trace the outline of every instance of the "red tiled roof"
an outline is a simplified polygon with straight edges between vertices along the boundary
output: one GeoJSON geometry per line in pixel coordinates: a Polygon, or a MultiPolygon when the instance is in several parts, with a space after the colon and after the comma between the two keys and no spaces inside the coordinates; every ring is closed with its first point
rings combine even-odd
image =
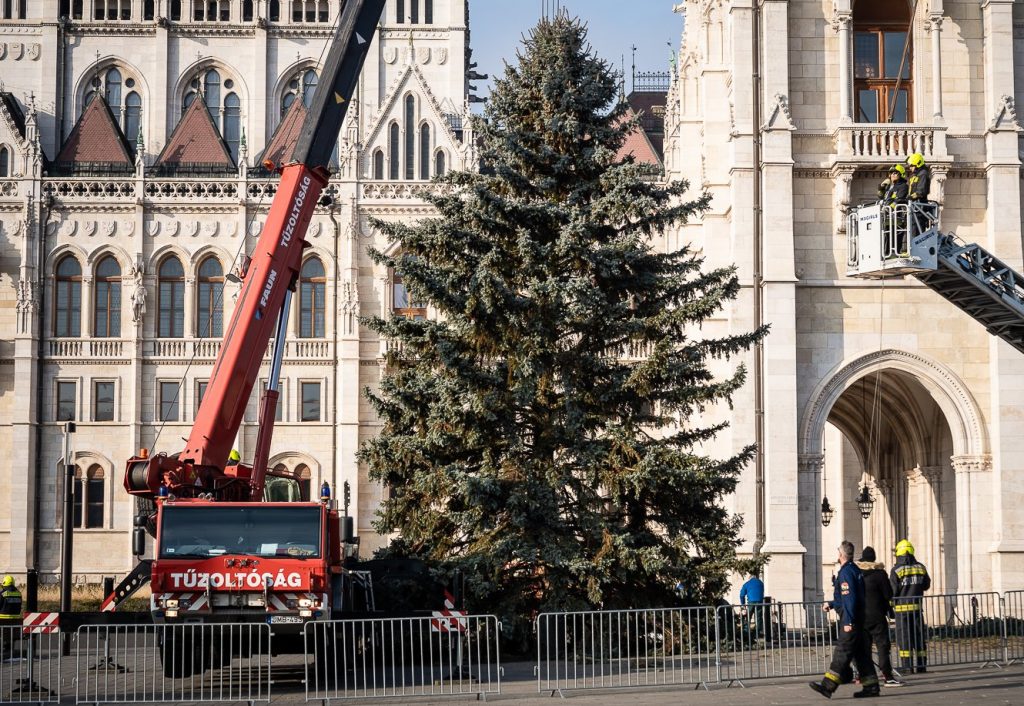
{"type": "Polygon", "coordinates": [[[259,162],[263,163],[269,160],[276,166],[282,166],[290,161],[301,131],[307,112],[306,108],[302,100],[296,99],[275,131],[259,162]]]}
{"type": "Polygon", "coordinates": [[[98,163],[132,165],[133,161],[126,140],[102,96],[97,95],[87,106],[68,137],[56,161],[63,164],[84,163],[98,163]]]}
{"type": "Polygon", "coordinates": [[[230,155],[228,148],[212,120],[205,104],[201,98],[197,98],[186,110],[157,159],[156,166],[168,164],[198,164],[216,166],[221,166],[227,169],[234,169],[235,165],[230,155]]]}
{"type": "MultiPolygon", "coordinates": [[[[643,128],[638,124],[627,136],[616,156],[616,161],[623,161],[626,157],[631,156],[639,163],[645,163],[661,168],[662,162],[643,128]]],[[[632,120],[636,115],[630,108],[623,120],[632,120]]]]}

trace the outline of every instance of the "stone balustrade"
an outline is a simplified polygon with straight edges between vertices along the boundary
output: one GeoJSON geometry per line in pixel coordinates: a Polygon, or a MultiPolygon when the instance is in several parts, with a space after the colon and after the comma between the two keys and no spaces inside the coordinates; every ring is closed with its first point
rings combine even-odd
{"type": "Polygon", "coordinates": [[[54,338],[48,340],[48,358],[64,358],[77,360],[124,359],[129,352],[130,342],[121,339],[105,338],[88,339],[76,338],[54,338]]]}
{"type": "Polygon", "coordinates": [[[903,162],[909,154],[921,153],[927,161],[941,161],[947,158],[945,127],[910,124],[893,124],[855,123],[841,126],[834,132],[835,146],[835,162],[840,163],[867,164],[903,162]]]}
{"type": "Polygon", "coordinates": [[[134,199],[136,195],[135,181],[121,177],[112,178],[106,177],[96,178],[48,178],[43,181],[43,193],[61,201],[87,201],[92,202],[106,200],[125,201],[134,199]]]}
{"type": "Polygon", "coordinates": [[[0,198],[6,197],[9,198],[17,197],[19,192],[18,185],[19,181],[11,179],[0,179],[0,198]]]}
{"type": "MultiPolygon", "coordinates": [[[[121,360],[130,358],[134,349],[134,342],[130,340],[107,338],[51,338],[46,341],[47,358],[61,359],[69,363],[88,363],[103,360],[121,360]]],[[[144,358],[186,361],[192,359],[212,362],[220,351],[221,339],[191,339],[183,338],[167,339],[144,340],[142,348],[144,358]]],[[[334,342],[327,339],[298,339],[286,341],[285,360],[297,362],[332,361],[334,357],[334,342]]],[[[272,341],[264,359],[269,360],[273,347],[272,341]]]]}

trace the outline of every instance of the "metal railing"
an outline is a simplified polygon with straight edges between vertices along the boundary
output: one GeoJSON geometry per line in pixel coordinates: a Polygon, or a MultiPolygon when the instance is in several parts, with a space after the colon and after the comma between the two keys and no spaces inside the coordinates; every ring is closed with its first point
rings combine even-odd
{"type": "Polygon", "coordinates": [[[692,685],[699,687],[720,681],[717,659],[718,626],[714,607],[699,607],[541,614],[536,620],[538,691],[556,693],[580,689],[692,685]]]}
{"type": "Polygon", "coordinates": [[[304,637],[306,660],[306,701],[375,698],[403,698],[427,696],[483,695],[501,693],[501,676],[499,654],[500,625],[496,617],[487,614],[455,617],[368,619],[310,622],[305,625],[304,637]]]}
{"type": "Polygon", "coordinates": [[[76,703],[193,702],[270,702],[271,668],[270,630],[267,624],[247,623],[243,624],[123,625],[88,625],[78,629],[77,640],[75,693],[76,703]]]}
{"type": "Polygon", "coordinates": [[[1001,598],[1001,612],[1003,624],[1004,651],[1003,660],[1005,664],[1012,664],[1016,662],[1024,661],[1024,590],[1005,592],[1001,598]]]}
{"type": "Polygon", "coordinates": [[[60,633],[24,635],[22,625],[0,626],[0,703],[59,703],[61,696],[61,637],[60,633]]]}
{"type": "Polygon", "coordinates": [[[902,672],[933,666],[967,664],[997,664],[1004,661],[1006,652],[1004,640],[1005,627],[998,593],[969,593],[960,594],[927,595],[922,598],[895,599],[893,603],[895,614],[895,650],[898,657],[897,668],[902,672]]]}

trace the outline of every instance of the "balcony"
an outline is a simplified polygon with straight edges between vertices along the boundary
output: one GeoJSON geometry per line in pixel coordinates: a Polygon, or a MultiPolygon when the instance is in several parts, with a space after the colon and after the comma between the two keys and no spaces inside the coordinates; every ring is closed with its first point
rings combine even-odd
{"type": "MultiPolygon", "coordinates": [[[[52,338],[46,341],[46,355],[48,359],[62,360],[69,363],[93,363],[104,360],[121,361],[131,358],[134,351],[134,340],[103,338],[90,339],[84,338],[52,338]]],[[[212,362],[220,351],[221,339],[176,339],[154,339],[144,342],[142,349],[144,358],[151,361],[174,363],[192,360],[212,362]]],[[[286,341],[285,360],[295,362],[334,361],[334,342],[327,339],[297,339],[286,341]]],[[[263,360],[269,362],[273,347],[272,341],[263,360]]]]}
{"type": "Polygon", "coordinates": [[[833,135],[835,141],[834,164],[863,165],[867,166],[904,162],[910,154],[921,153],[928,162],[948,160],[945,127],[915,124],[867,123],[853,123],[839,126],[833,135]]]}
{"type": "Polygon", "coordinates": [[[122,339],[102,338],[92,339],[70,338],[53,338],[48,341],[47,357],[53,359],[68,359],[72,361],[76,361],[84,359],[94,361],[99,359],[116,360],[122,360],[130,354],[130,342],[122,339]]]}

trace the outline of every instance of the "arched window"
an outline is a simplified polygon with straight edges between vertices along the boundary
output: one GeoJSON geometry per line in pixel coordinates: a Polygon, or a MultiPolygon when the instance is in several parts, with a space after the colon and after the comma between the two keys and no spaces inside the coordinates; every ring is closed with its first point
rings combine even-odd
{"type": "Polygon", "coordinates": [[[378,180],[384,180],[384,152],[380,149],[376,149],[373,155],[373,179],[378,180]]]}
{"type": "Polygon", "coordinates": [[[443,176],[446,172],[446,155],[442,150],[438,150],[435,155],[434,162],[434,172],[436,176],[443,176]]]}
{"type": "Polygon", "coordinates": [[[237,162],[241,133],[241,102],[235,90],[235,81],[231,78],[222,78],[221,74],[214,67],[199,72],[189,83],[182,104],[182,113],[196,100],[201,96],[214,123],[227,144],[232,158],[237,162]]]}
{"type": "Polygon", "coordinates": [[[158,338],[182,338],[184,334],[184,271],[180,260],[174,256],[170,256],[161,263],[158,270],[158,338]]]}
{"type": "Polygon", "coordinates": [[[104,481],[105,475],[103,468],[97,464],[93,464],[83,475],[82,468],[76,468],[74,483],[74,510],[73,515],[75,528],[99,528],[104,526],[105,485],[104,481]]]}
{"type": "Polygon", "coordinates": [[[304,464],[299,464],[295,469],[295,475],[298,480],[300,495],[303,502],[309,502],[311,498],[311,472],[308,466],[304,464]]]}
{"type": "Polygon", "coordinates": [[[422,319],[426,318],[427,310],[425,304],[419,302],[409,290],[404,281],[404,278],[397,272],[392,272],[393,298],[393,314],[401,317],[413,319],[422,319]]]}
{"type": "Polygon", "coordinates": [[[315,69],[302,69],[289,80],[281,101],[281,113],[282,117],[300,96],[307,109],[311,106],[318,82],[318,77],[315,69]]]}
{"type": "Polygon", "coordinates": [[[433,24],[433,0],[424,0],[424,24],[433,24]]]}
{"type": "Polygon", "coordinates": [[[137,90],[137,80],[119,67],[110,67],[97,73],[91,80],[83,102],[83,107],[89,105],[96,95],[103,95],[116,122],[133,148],[137,137],[141,120],[142,100],[137,90]]]}
{"type": "Polygon", "coordinates": [[[299,338],[321,338],[325,336],[325,298],[326,282],[325,271],[321,261],[315,257],[310,257],[303,265],[300,272],[300,323],[299,338]]]}
{"type": "Polygon", "coordinates": [[[94,336],[99,337],[121,337],[121,269],[116,259],[110,255],[102,259],[96,269],[94,299],[94,336]]]}
{"type": "Polygon", "coordinates": [[[223,317],[222,298],[224,277],[220,262],[214,257],[208,257],[201,263],[198,274],[197,331],[198,337],[220,338],[223,334],[223,317]]]}
{"type": "Polygon", "coordinates": [[[415,125],[415,98],[411,95],[407,95],[405,101],[405,180],[411,180],[415,179],[415,140],[416,136],[415,125]]]}
{"type": "Polygon", "coordinates": [[[56,268],[56,286],[54,332],[55,337],[79,337],[81,333],[81,299],[82,271],[80,263],[70,254],[61,259],[56,268]]]}
{"type": "Polygon", "coordinates": [[[420,179],[425,180],[430,180],[430,170],[431,166],[430,161],[431,148],[430,144],[431,130],[429,124],[425,123],[420,127],[420,179]]]}
{"type": "Polygon", "coordinates": [[[254,18],[254,0],[244,0],[242,13],[243,17],[243,21],[248,22],[252,21],[254,18]]]}
{"type": "Polygon", "coordinates": [[[389,179],[398,181],[400,172],[400,156],[399,152],[400,134],[400,129],[397,123],[392,123],[389,130],[389,179]]]}
{"type": "Polygon", "coordinates": [[[7,147],[0,145],[0,177],[4,177],[11,176],[11,152],[7,147]]]}
{"type": "Polygon", "coordinates": [[[854,5],[853,22],[854,86],[856,121],[872,123],[905,123],[912,121],[913,55],[910,30],[911,18],[910,4],[905,0],[888,1],[878,0],[858,0],[854,5]]]}
{"type": "Polygon", "coordinates": [[[404,0],[396,0],[396,23],[401,24],[405,23],[405,5],[404,0]]]}

